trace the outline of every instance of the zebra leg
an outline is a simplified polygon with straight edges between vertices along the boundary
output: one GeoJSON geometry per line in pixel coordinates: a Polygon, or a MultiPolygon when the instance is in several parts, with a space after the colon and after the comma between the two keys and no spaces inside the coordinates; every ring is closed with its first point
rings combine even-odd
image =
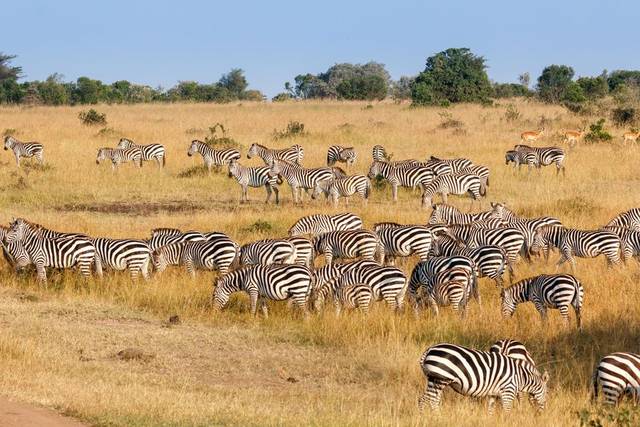
{"type": "Polygon", "coordinates": [[[14,152],[14,154],[16,162],[18,168],[20,168],[20,155],[14,152]]]}
{"type": "Polygon", "coordinates": [[[514,385],[508,385],[502,392],[500,396],[502,407],[505,412],[509,412],[512,408],[515,395],[516,391],[514,385]]]}
{"type": "Polygon", "coordinates": [[[207,169],[209,174],[211,174],[211,170],[213,165],[211,160],[206,160],[205,158],[205,165],[207,169]]]}
{"type": "Polygon", "coordinates": [[[440,405],[442,394],[443,389],[447,384],[443,382],[436,379],[431,379],[427,376],[427,385],[424,394],[420,398],[418,404],[420,412],[424,409],[424,405],[428,402],[432,410],[438,410],[440,405]]]}
{"type": "Polygon", "coordinates": [[[434,296],[429,295],[427,302],[434,316],[438,316],[439,314],[439,309],[436,300],[432,297],[434,296]]]}
{"type": "Polygon", "coordinates": [[[197,278],[196,277],[195,266],[193,260],[189,259],[188,259],[186,260],[185,261],[185,265],[187,272],[191,277],[193,279],[197,278]]]}
{"type": "Polygon", "coordinates": [[[279,204],[279,189],[275,186],[274,185],[273,190],[275,194],[275,203],[278,204],[279,204]]]}
{"type": "Polygon", "coordinates": [[[250,309],[251,313],[255,318],[257,310],[258,294],[258,290],[256,289],[252,289],[248,291],[250,299],[250,309]]]}
{"type": "Polygon", "coordinates": [[[268,318],[268,310],[266,300],[265,298],[260,298],[260,304],[262,313],[265,318],[268,318]]]}
{"type": "Polygon", "coordinates": [[[394,202],[397,202],[397,198],[398,188],[397,184],[393,183],[395,184],[392,184],[392,198],[394,202]]]}
{"type": "Polygon", "coordinates": [[[150,258],[146,258],[143,263],[140,267],[140,271],[145,281],[149,280],[150,276],[149,272],[150,258]]]}
{"type": "Polygon", "coordinates": [[[37,159],[41,165],[44,165],[44,161],[43,152],[41,151],[37,153],[36,156],[37,159]]]}
{"type": "Polygon", "coordinates": [[[576,318],[577,328],[578,330],[582,330],[581,314],[581,310],[580,307],[574,306],[574,310],[576,318]]]}
{"type": "Polygon", "coordinates": [[[296,204],[298,203],[298,194],[297,187],[295,186],[291,186],[292,193],[292,197],[295,205],[296,204]]]}
{"type": "Polygon", "coordinates": [[[564,322],[566,327],[569,327],[570,323],[569,316],[569,311],[568,306],[565,305],[558,307],[558,311],[559,310],[564,322]]]}
{"type": "Polygon", "coordinates": [[[47,280],[46,269],[44,265],[39,263],[40,264],[36,264],[37,275],[38,281],[42,284],[46,285],[47,284],[47,280]]]}
{"type": "Polygon", "coordinates": [[[332,266],[333,255],[330,250],[329,251],[325,251],[325,257],[326,265],[332,266]]]}
{"type": "Polygon", "coordinates": [[[128,268],[131,280],[135,282],[136,280],[137,282],[139,271],[140,273],[140,267],[135,265],[130,265],[132,264],[128,265],[128,268]]]}
{"type": "Polygon", "coordinates": [[[272,192],[271,188],[269,184],[268,183],[265,187],[267,195],[267,197],[265,203],[266,204],[268,204],[270,201],[272,192]]]}

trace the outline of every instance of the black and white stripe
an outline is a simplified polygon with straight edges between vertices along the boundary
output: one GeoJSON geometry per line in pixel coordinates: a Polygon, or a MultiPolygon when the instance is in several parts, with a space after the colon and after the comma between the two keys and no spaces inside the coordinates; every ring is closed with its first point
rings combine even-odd
{"type": "Polygon", "coordinates": [[[600,389],[602,390],[605,399],[605,403],[612,405],[616,405],[625,394],[632,390],[632,394],[637,400],[637,392],[640,386],[640,355],[627,352],[616,352],[603,357],[596,366],[592,379],[593,387],[593,399],[597,400],[600,389]]]}
{"type": "Polygon", "coordinates": [[[367,176],[371,179],[381,176],[388,181],[392,188],[392,193],[393,201],[397,201],[397,192],[399,186],[414,189],[422,187],[434,180],[435,175],[431,168],[424,166],[419,166],[411,164],[401,165],[396,165],[388,162],[374,161],[371,165],[367,176]]]}
{"type": "Polygon", "coordinates": [[[429,251],[434,240],[434,236],[431,229],[427,226],[411,225],[401,225],[390,227],[385,223],[379,223],[374,225],[374,230],[378,235],[384,249],[384,255],[381,260],[381,263],[387,262],[393,265],[396,257],[408,257],[413,255],[417,255],[421,261],[426,261],[429,255],[429,251]]]}
{"type": "Polygon", "coordinates": [[[476,175],[480,177],[482,181],[484,186],[489,186],[490,171],[488,167],[480,165],[474,165],[462,169],[457,173],[464,174],[471,174],[476,175]]]}
{"type": "Polygon", "coordinates": [[[432,204],[432,210],[427,224],[471,224],[481,220],[487,219],[491,217],[492,211],[488,211],[472,214],[474,213],[463,213],[454,206],[440,203],[442,204],[432,204]]]}
{"type": "Polygon", "coordinates": [[[466,314],[466,308],[469,296],[469,283],[471,279],[470,273],[467,269],[459,267],[455,267],[450,269],[438,272],[434,277],[432,286],[429,287],[427,294],[427,301],[435,315],[439,315],[439,307],[451,306],[454,311],[458,313],[464,318],[466,314]]]}
{"type": "Polygon", "coordinates": [[[100,164],[102,161],[109,160],[112,162],[112,168],[117,169],[121,163],[131,162],[138,167],[142,167],[142,152],[139,148],[115,149],[106,147],[98,149],[96,160],[96,164],[100,164]]]}
{"type": "Polygon", "coordinates": [[[271,164],[270,169],[270,173],[273,177],[279,175],[286,180],[291,188],[294,202],[302,201],[303,189],[307,191],[314,188],[319,181],[334,179],[335,177],[333,170],[330,168],[315,168],[311,169],[302,167],[298,164],[289,162],[281,159],[274,159],[271,164]]]}
{"type": "Polygon", "coordinates": [[[133,141],[126,138],[121,138],[117,147],[118,149],[139,148],[142,153],[142,160],[146,161],[155,160],[160,167],[164,167],[166,163],[166,155],[165,148],[163,145],[155,143],[154,144],[140,145],[134,143],[133,141]]]}
{"type": "Polygon", "coordinates": [[[289,229],[288,234],[291,236],[309,235],[314,236],[333,231],[348,230],[358,230],[363,228],[363,220],[357,215],[350,213],[342,213],[334,215],[316,214],[303,217],[300,219],[289,229]]]}
{"type": "Polygon", "coordinates": [[[432,156],[427,160],[427,165],[433,167],[435,171],[440,166],[445,165],[449,168],[450,172],[438,172],[437,175],[445,173],[454,174],[462,172],[465,169],[470,168],[474,166],[472,161],[468,159],[463,158],[444,159],[432,156]]]}
{"type": "Polygon", "coordinates": [[[467,284],[467,294],[472,296],[480,303],[480,297],[477,282],[477,267],[473,261],[467,257],[455,255],[456,256],[431,257],[425,262],[419,262],[413,269],[409,281],[409,293],[414,305],[415,311],[422,305],[424,298],[427,298],[432,291],[435,281],[436,276],[441,272],[450,270],[456,268],[462,268],[468,270],[470,279],[467,284]],[[424,291],[421,294],[420,290],[424,291]]]}
{"type": "Polygon", "coordinates": [[[635,258],[640,264],[640,231],[616,226],[604,226],[603,230],[615,233],[620,238],[621,244],[621,249],[622,257],[625,262],[630,259],[635,258]]]}
{"type": "Polygon", "coordinates": [[[203,241],[184,241],[163,246],[153,251],[153,262],[157,272],[160,273],[164,271],[168,265],[184,265],[188,274],[195,278],[197,269],[206,270],[218,270],[222,275],[227,274],[231,266],[235,262],[238,255],[238,249],[235,243],[225,236],[203,241]]]}
{"type": "Polygon", "coordinates": [[[547,318],[547,309],[558,309],[566,324],[569,325],[569,307],[573,307],[576,315],[577,327],[581,329],[581,312],[584,296],[584,291],[582,285],[574,276],[566,274],[555,274],[553,275],[540,275],[522,280],[505,289],[501,293],[503,317],[511,317],[520,303],[532,302],[545,323],[547,318]]]}
{"type": "Polygon", "coordinates": [[[544,409],[546,401],[547,384],[549,377],[546,371],[542,376],[533,364],[504,355],[499,353],[480,351],[453,344],[443,343],[432,346],[425,351],[420,360],[420,365],[427,381],[424,393],[419,400],[419,406],[421,410],[427,402],[433,410],[438,409],[440,405],[443,389],[448,386],[461,395],[472,397],[490,397],[490,411],[495,398],[500,398],[503,410],[507,412],[511,410],[514,400],[519,393],[527,393],[531,401],[536,403],[540,410],[544,409]]]}
{"type": "Polygon", "coordinates": [[[422,206],[425,208],[432,205],[433,197],[437,194],[441,195],[443,203],[447,203],[448,194],[461,195],[469,193],[473,200],[477,200],[486,195],[486,188],[482,180],[479,176],[471,174],[454,174],[450,175],[442,175],[435,178],[429,183],[424,186],[422,197],[422,206]]]}
{"type": "Polygon", "coordinates": [[[497,246],[504,250],[508,260],[513,265],[518,259],[519,253],[528,259],[528,253],[526,250],[526,238],[523,232],[515,228],[509,227],[490,229],[477,228],[470,224],[465,225],[450,225],[448,228],[448,234],[466,243],[469,248],[477,248],[483,246],[497,246]]]}
{"type": "Polygon", "coordinates": [[[640,208],[633,208],[620,214],[613,218],[610,222],[605,225],[609,226],[618,226],[640,231],[640,208]]]}
{"type": "Polygon", "coordinates": [[[489,351],[507,356],[516,359],[522,360],[531,364],[535,366],[535,362],[527,349],[524,344],[518,341],[510,339],[502,339],[497,341],[490,347],[489,351]]]}
{"type": "Polygon", "coordinates": [[[384,162],[390,161],[390,159],[386,152],[385,148],[383,146],[379,145],[375,145],[372,150],[372,155],[373,161],[384,162]]]}
{"type": "Polygon", "coordinates": [[[383,250],[380,240],[376,234],[367,230],[343,230],[339,231],[334,231],[323,234],[314,238],[314,248],[317,255],[323,255],[327,264],[331,265],[335,258],[345,259],[346,258],[356,258],[361,257],[369,260],[373,260],[376,254],[381,254],[383,250]]]}
{"type": "Polygon", "coordinates": [[[565,175],[565,167],[564,165],[565,153],[563,149],[558,147],[533,147],[521,144],[514,147],[515,150],[521,152],[527,152],[534,153],[537,158],[537,167],[546,166],[556,163],[556,172],[558,175],[561,170],[565,175]]]}
{"type": "Polygon", "coordinates": [[[96,238],[91,241],[95,247],[96,253],[96,257],[99,257],[101,265],[104,267],[119,271],[128,270],[132,280],[136,280],[141,273],[144,279],[149,279],[149,268],[151,261],[151,251],[147,243],[141,240],[127,239],[118,239],[96,238]]]}
{"type": "Polygon", "coordinates": [[[232,160],[239,160],[241,156],[239,151],[233,148],[215,149],[205,142],[198,140],[193,140],[186,155],[190,157],[199,152],[204,161],[205,165],[210,172],[213,166],[223,166],[228,164],[232,160]]]}
{"type": "Polygon", "coordinates": [[[352,310],[358,308],[362,313],[367,313],[373,297],[373,290],[368,285],[360,283],[355,283],[339,287],[334,293],[334,302],[336,306],[336,313],[339,315],[342,308],[352,310]]]}
{"type": "Polygon", "coordinates": [[[258,188],[259,187],[265,187],[267,195],[265,203],[269,203],[272,193],[275,193],[275,202],[279,204],[279,192],[278,185],[283,182],[276,176],[270,175],[270,168],[266,167],[247,167],[240,165],[236,159],[232,159],[229,163],[229,177],[234,177],[242,189],[241,201],[244,202],[248,201],[248,187],[258,188]]]}
{"type": "Polygon", "coordinates": [[[163,246],[176,243],[191,241],[199,241],[206,240],[206,238],[201,232],[193,231],[182,232],[181,230],[173,228],[157,228],[152,230],[151,237],[147,242],[151,250],[153,251],[163,246]]]}
{"type": "Polygon", "coordinates": [[[0,244],[2,247],[4,258],[8,263],[16,272],[30,265],[31,261],[28,254],[20,241],[16,241],[9,243],[5,243],[5,237],[9,230],[7,226],[0,225],[0,244]]]}
{"type": "Polygon", "coordinates": [[[246,244],[241,247],[239,260],[241,265],[245,265],[260,264],[264,265],[275,264],[293,264],[297,259],[296,247],[294,243],[285,239],[263,239],[246,244]]]}
{"type": "Polygon", "coordinates": [[[322,192],[328,200],[330,198],[335,208],[338,204],[340,196],[345,198],[345,202],[348,207],[350,197],[357,194],[361,197],[365,206],[371,193],[371,183],[369,179],[362,175],[353,175],[343,178],[333,179],[317,181],[312,195],[315,200],[322,192]]]}
{"type": "Polygon", "coordinates": [[[266,300],[281,301],[291,299],[295,305],[306,314],[308,298],[312,287],[313,279],[311,271],[306,267],[299,265],[285,265],[274,264],[270,265],[258,265],[242,267],[227,274],[218,279],[213,294],[213,304],[216,309],[221,309],[226,305],[232,293],[243,291],[249,294],[252,314],[256,315],[257,305],[259,301],[264,315],[267,316],[267,309],[266,300]]]}
{"type": "Polygon", "coordinates": [[[247,158],[251,159],[252,157],[257,156],[263,160],[268,167],[277,159],[301,165],[304,154],[303,148],[297,144],[284,149],[270,149],[261,144],[253,143],[250,147],[247,154],[247,158]]]}
{"type": "Polygon", "coordinates": [[[522,165],[527,165],[530,173],[532,168],[536,168],[540,166],[539,165],[538,156],[532,152],[526,151],[508,150],[505,155],[505,164],[514,163],[514,170],[516,167],[520,169],[522,165]]]}
{"type": "Polygon", "coordinates": [[[11,136],[6,136],[4,142],[4,150],[12,149],[17,166],[20,167],[20,158],[28,158],[35,157],[40,164],[44,164],[44,149],[42,144],[35,142],[22,142],[11,136]]]}
{"type": "Polygon", "coordinates": [[[357,158],[357,153],[353,147],[345,147],[337,145],[334,145],[329,147],[327,154],[327,166],[333,166],[337,162],[345,163],[349,166],[353,165],[353,164],[357,158]]]}
{"type": "Polygon", "coordinates": [[[313,241],[304,237],[290,237],[285,240],[287,240],[294,245],[296,254],[295,259],[293,263],[305,266],[309,268],[314,268],[315,253],[313,241]]]}

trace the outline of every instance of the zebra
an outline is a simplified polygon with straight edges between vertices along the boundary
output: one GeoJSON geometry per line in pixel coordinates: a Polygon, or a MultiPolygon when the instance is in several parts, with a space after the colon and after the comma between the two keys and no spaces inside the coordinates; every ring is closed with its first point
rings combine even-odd
{"type": "Polygon", "coordinates": [[[333,166],[337,162],[342,162],[347,164],[347,166],[352,166],[357,158],[357,153],[353,147],[345,147],[334,145],[329,147],[327,154],[327,166],[333,166]]]}
{"type": "Polygon", "coordinates": [[[375,161],[382,162],[386,162],[390,161],[390,158],[387,153],[383,146],[379,145],[375,145],[372,150],[372,156],[374,163],[375,161]]]}
{"type": "Polygon", "coordinates": [[[121,138],[116,148],[120,149],[137,148],[141,149],[142,155],[142,160],[147,161],[153,160],[155,159],[159,167],[164,167],[166,163],[166,156],[165,147],[162,145],[157,143],[145,145],[136,145],[133,141],[126,138],[121,138]]]}
{"type": "Polygon", "coordinates": [[[446,306],[451,305],[454,311],[458,313],[463,319],[466,315],[466,308],[469,295],[468,290],[468,284],[471,279],[470,273],[467,269],[460,267],[455,267],[450,269],[438,272],[433,280],[433,284],[429,289],[427,293],[427,302],[436,316],[439,314],[438,306],[446,306]]]}
{"type": "Polygon", "coordinates": [[[618,215],[606,224],[606,226],[618,226],[628,228],[633,230],[640,231],[640,208],[633,208],[618,215]]]}
{"type": "Polygon", "coordinates": [[[565,173],[565,167],[564,165],[565,153],[563,149],[558,147],[533,147],[526,145],[520,144],[513,147],[516,151],[536,153],[537,161],[537,167],[546,166],[556,163],[556,174],[559,174],[561,170],[564,177],[565,173]]]}
{"type": "Polygon", "coordinates": [[[308,298],[312,287],[313,275],[309,269],[300,265],[282,265],[278,264],[260,265],[245,266],[231,272],[217,279],[215,289],[213,293],[213,307],[217,310],[221,310],[227,303],[231,293],[243,291],[249,294],[252,315],[256,316],[257,306],[259,302],[265,318],[268,314],[266,299],[280,301],[290,299],[306,316],[308,298]]]}
{"type": "Polygon", "coordinates": [[[215,149],[205,142],[198,140],[193,140],[188,150],[187,155],[190,157],[197,153],[200,153],[209,172],[211,172],[212,166],[220,167],[221,166],[226,165],[233,160],[239,160],[241,156],[239,151],[233,148],[224,148],[220,150],[215,149]]]}
{"type": "Polygon", "coordinates": [[[97,165],[108,159],[112,161],[112,169],[116,170],[121,163],[125,163],[131,161],[137,167],[142,168],[142,151],[137,147],[125,149],[114,149],[105,147],[98,149],[96,160],[97,165]]]}
{"type": "Polygon", "coordinates": [[[480,165],[473,165],[462,169],[457,173],[464,174],[471,174],[476,175],[480,177],[485,187],[489,186],[489,181],[490,171],[488,167],[480,165]]]}
{"type": "Polygon", "coordinates": [[[470,278],[467,284],[467,294],[473,296],[476,301],[480,304],[480,296],[477,284],[477,267],[473,261],[467,257],[455,255],[456,256],[431,257],[425,262],[419,262],[413,269],[409,281],[408,288],[410,296],[413,302],[416,313],[422,301],[422,297],[419,293],[420,288],[424,289],[424,294],[429,295],[434,285],[434,280],[438,273],[458,267],[466,269],[469,273],[470,278]]]}
{"type": "Polygon", "coordinates": [[[303,217],[293,224],[288,231],[289,236],[293,237],[306,234],[314,236],[333,231],[358,230],[363,228],[363,220],[358,216],[351,213],[342,213],[334,215],[316,214],[303,217]]]}
{"type": "Polygon", "coordinates": [[[248,202],[248,187],[256,188],[264,186],[266,190],[267,196],[265,203],[269,203],[272,192],[275,193],[275,203],[279,204],[279,191],[278,186],[282,181],[279,177],[270,175],[270,168],[266,167],[247,167],[240,165],[236,159],[229,160],[228,174],[229,178],[234,177],[242,188],[241,202],[248,202]]]}
{"type": "Polygon", "coordinates": [[[379,223],[374,225],[374,230],[377,234],[384,249],[381,261],[384,265],[385,259],[393,266],[396,257],[408,257],[414,254],[418,255],[421,261],[426,261],[429,255],[429,251],[434,240],[434,236],[430,228],[426,226],[412,225],[400,225],[393,227],[387,227],[385,223],[379,223]]]}
{"type": "Polygon", "coordinates": [[[12,149],[17,166],[20,167],[20,160],[22,157],[27,158],[35,157],[41,165],[44,164],[44,148],[42,144],[35,142],[28,142],[24,143],[11,136],[6,136],[4,142],[4,150],[12,149]]]}
{"type": "Polygon", "coordinates": [[[238,249],[235,243],[225,236],[204,241],[185,241],[169,244],[156,249],[152,252],[153,263],[156,270],[159,273],[163,272],[168,265],[184,265],[189,275],[193,278],[196,278],[196,269],[213,270],[217,269],[221,275],[227,274],[231,266],[236,260],[238,256],[238,249]]]}
{"type": "Polygon", "coordinates": [[[612,232],[620,237],[621,243],[621,248],[622,258],[625,262],[629,259],[634,258],[640,263],[640,231],[625,228],[616,226],[606,226],[601,229],[612,232]]]}
{"type": "Polygon", "coordinates": [[[203,241],[207,239],[201,232],[195,231],[191,231],[183,232],[180,230],[172,228],[157,228],[152,230],[151,237],[147,242],[152,252],[163,246],[175,243],[190,241],[203,241]]]}
{"type": "Polygon", "coordinates": [[[442,204],[432,204],[432,211],[428,220],[428,224],[471,224],[481,220],[487,219],[491,217],[492,211],[488,211],[472,214],[474,213],[463,213],[453,206],[451,205],[440,203],[442,204]]]}
{"type": "Polygon", "coordinates": [[[464,158],[444,159],[439,158],[432,155],[427,161],[427,165],[437,165],[439,164],[444,165],[448,165],[450,169],[450,173],[459,173],[465,169],[470,168],[474,166],[472,161],[468,159],[464,158]]]}
{"type": "Polygon", "coordinates": [[[505,155],[505,164],[508,165],[513,162],[515,170],[516,167],[520,169],[522,165],[527,165],[530,174],[532,167],[537,168],[539,167],[539,162],[538,157],[535,153],[526,151],[508,150],[505,155]]]}
{"type": "Polygon", "coordinates": [[[473,200],[478,200],[486,195],[486,188],[483,184],[483,180],[479,176],[470,174],[457,174],[455,175],[444,175],[436,177],[434,180],[424,186],[422,197],[422,207],[425,208],[432,205],[432,200],[435,195],[439,193],[441,195],[443,203],[447,204],[447,198],[448,194],[463,195],[469,192],[473,200]]]}
{"type": "Polygon", "coordinates": [[[2,247],[4,257],[8,264],[17,272],[25,268],[31,264],[29,256],[21,242],[17,241],[12,243],[5,243],[5,238],[10,228],[0,224],[0,244],[2,247]]]}
{"type": "Polygon", "coordinates": [[[592,379],[593,391],[592,400],[597,401],[600,388],[604,395],[605,403],[612,405],[616,405],[625,394],[631,390],[633,397],[637,398],[637,391],[640,386],[640,355],[627,352],[615,352],[605,356],[597,363],[592,379]]]}
{"type": "Polygon", "coordinates": [[[295,249],[296,257],[293,263],[305,266],[309,268],[313,268],[314,264],[315,257],[315,253],[314,246],[312,241],[306,238],[302,237],[290,237],[285,239],[294,245],[295,249]]]}
{"type": "Polygon", "coordinates": [[[293,264],[297,259],[296,246],[291,242],[285,239],[264,239],[245,244],[240,248],[239,261],[241,265],[261,264],[263,265],[276,264],[293,264]]]}
{"type": "Polygon", "coordinates": [[[365,284],[355,283],[339,287],[334,294],[334,299],[336,307],[336,314],[339,315],[342,308],[351,309],[358,309],[365,314],[368,313],[369,307],[373,298],[373,290],[365,284]]]}
{"type": "Polygon", "coordinates": [[[374,261],[364,259],[351,262],[341,263],[334,263],[331,265],[325,265],[317,269],[313,270],[314,280],[312,291],[312,301],[316,309],[319,309],[328,290],[324,290],[321,298],[319,294],[321,290],[330,283],[332,283],[342,275],[355,268],[360,268],[365,265],[378,266],[380,265],[374,261]]]}
{"type": "Polygon", "coordinates": [[[397,192],[399,186],[406,187],[414,189],[425,185],[434,180],[434,173],[432,169],[424,166],[418,166],[410,164],[402,166],[386,162],[375,161],[371,164],[367,177],[372,180],[378,176],[381,176],[388,181],[392,188],[392,193],[393,201],[397,202],[397,192]]]}
{"type": "Polygon", "coordinates": [[[92,242],[95,248],[96,253],[96,257],[99,257],[101,265],[119,271],[128,270],[132,280],[136,281],[140,273],[146,281],[149,277],[149,267],[151,260],[151,251],[146,241],[131,239],[123,239],[93,238],[92,242]]]}
{"type": "Polygon", "coordinates": [[[581,311],[584,295],[584,290],[580,282],[574,276],[566,274],[557,274],[553,275],[540,275],[522,280],[508,288],[502,290],[501,294],[502,306],[502,314],[504,318],[512,317],[519,303],[532,302],[540,314],[542,321],[546,322],[548,308],[558,309],[565,323],[569,326],[569,307],[572,306],[576,315],[577,328],[581,330],[581,311]]]}
{"type": "Polygon", "coordinates": [[[323,254],[327,265],[331,265],[335,258],[355,258],[360,257],[370,260],[374,260],[376,254],[381,254],[383,250],[379,237],[373,232],[366,230],[342,230],[328,232],[314,238],[314,248],[317,255],[323,254]]]}
{"type": "Polygon", "coordinates": [[[526,238],[523,232],[515,228],[509,227],[490,229],[477,228],[470,224],[464,225],[450,225],[448,228],[448,234],[453,237],[466,243],[467,247],[474,248],[490,245],[494,245],[503,249],[507,257],[509,263],[515,264],[518,259],[518,255],[521,254],[528,260],[529,255],[526,249],[526,238]]]}
{"type": "Polygon", "coordinates": [[[46,231],[50,235],[55,232],[45,229],[41,226],[28,222],[20,217],[12,222],[4,239],[4,244],[9,245],[19,241],[27,254],[31,263],[35,264],[38,280],[43,283],[47,282],[46,267],[61,268],[68,268],[77,267],[84,278],[91,276],[91,266],[94,265],[96,273],[101,277],[102,273],[100,258],[96,256],[96,248],[88,237],[81,235],[69,235],[69,237],[45,237],[46,231]]]}
{"type": "Polygon", "coordinates": [[[296,163],[292,163],[279,159],[274,159],[270,167],[270,176],[280,175],[285,179],[291,188],[293,198],[295,203],[302,200],[303,188],[305,191],[315,188],[317,182],[335,178],[332,168],[317,168],[311,169],[305,168],[296,163]]]}
{"type": "Polygon", "coordinates": [[[497,341],[490,347],[489,352],[501,354],[516,359],[522,360],[531,364],[535,366],[536,364],[528,350],[526,349],[525,345],[518,341],[510,339],[502,339],[497,341]]]}
{"type": "Polygon", "coordinates": [[[421,411],[428,402],[433,411],[439,408],[443,390],[446,386],[450,386],[453,390],[462,395],[473,397],[479,397],[490,396],[490,404],[489,409],[492,413],[494,398],[500,398],[503,410],[509,412],[516,397],[519,393],[527,393],[531,401],[536,403],[540,411],[545,407],[548,380],[550,375],[545,371],[542,375],[535,366],[531,363],[498,353],[481,351],[449,343],[442,343],[430,347],[424,352],[420,360],[420,365],[426,378],[426,387],[418,403],[421,411]]]}
{"type": "Polygon", "coordinates": [[[572,268],[575,272],[576,266],[574,256],[583,258],[596,257],[601,254],[604,254],[609,265],[619,265],[621,260],[620,255],[622,244],[620,238],[615,234],[609,231],[587,230],[580,230],[562,227],[552,226],[545,226],[536,231],[531,248],[532,253],[536,254],[543,250],[548,260],[548,250],[553,247],[559,248],[562,256],[556,265],[558,269],[564,262],[570,262],[572,268]]]}
{"type": "Polygon", "coordinates": [[[362,175],[354,175],[344,178],[317,181],[315,185],[311,198],[315,199],[323,192],[328,199],[330,198],[334,206],[337,207],[339,201],[339,197],[344,197],[346,205],[348,206],[350,197],[357,193],[362,199],[365,207],[371,192],[371,183],[369,179],[362,175]]]}
{"type": "Polygon", "coordinates": [[[285,149],[267,149],[264,145],[253,143],[250,147],[247,154],[247,158],[251,159],[252,157],[257,156],[263,160],[267,166],[270,166],[274,160],[284,160],[291,163],[301,165],[304,154],[303,148],[297,144],[285,149]]]}

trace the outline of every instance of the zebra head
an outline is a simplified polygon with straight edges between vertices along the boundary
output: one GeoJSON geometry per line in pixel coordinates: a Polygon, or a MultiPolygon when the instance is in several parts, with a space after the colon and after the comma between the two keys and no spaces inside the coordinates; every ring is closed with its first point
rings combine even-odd
{"type": "Polygon", "coordinates": [[[333,179],[324,179],[326,180],[321,180],[316,182],[312,193],[311,196],[314,200],[322,193],[324,193],[327,198],[328,196],[330,187],[333,182],[333,179]]]}
{"type": "Polygon", "coordinates": [[[374,160],[370,167],[367,177],[368,176],[369,179],[373,179],[380,175],[381,175],[382,171],[383,162],[376,160],[374,160]]]}
{"type": "Polygon", "coordinates": [[[121,149],[125,149],[129,148],[134,145],[134,142],[126,138],[121,138],[116,148],[121,149]]]}
{"type": "Polygon", "coordinates": [[[545,409],[546,399],[549,378],[549,374],[546,370],[541,375],[535,366],[525,361],[518,361],[518,363],[521,367],[523,371],[523,383],[521,386],[519,391],[524,392],[529,394],[529,399],[531,403],[536,405],[540,411],[545,409]]]}
{"type": "Polygon", "coordinates": [[[228,168],[228,177],[231,178],[237,175],[239,171],[239,164],[236,159],[232,159],[229,161],[228,168]]]}
{"type": "Polygon", "coordinates": [[[214,289],[212,297],[213,303],[213,307],[215,310],[219,310],[225,307],[229,300],[230,294],[241,290],[245,281],[246,281],[248,274],[252,269],[252,267],[243,267],[228,273],[225,275],[218,278],[214,285],[214,289]]]}
{"type": "Polygon", "coordinates": [[[538,255],[541,251],[545,251],[551,248],[552,244],[556,245],[556,242],[553,242],[553,236],[554,226],[544,226],[537,229],[534,234],[529,251],[534,255],[538,255]]]}
{"type": "Polygon", "coordinates": [[[447,219],[444,212],[445,208],[443,204],[432,204],[432,211],[428,220],[428,224],[447,224],[447,219]]]}
{"type": "Polygon", "coordinates": [[[247,153],[247,158],[250,159],[255,156],[258,155],[258,148],[259,148],[257,143],[252,143],[247,153]]]}
{"type": "Polygon", "coordinates": [[[530,277],[529,279],[525,279],[505,289],[502,289],[500,294],[501,298],[501,310],[503,318],[507,318],[512,317],[519,303],[527,300],[528,288],[529,284],[532,280],[530,277]]]}
{"type": "Polygon", "coordinates": [[[104,161],[107,157],[107,152],[108,148],[101,148],[99,149],[98,150],[96,160],[96,164],[98,164],[99,165],[101,161],[104,161]]]}
{"type": "Polygon", "coordinates": [[[188,156],[190,157],[199,152],[199,149],[200,145],[202,142],[198,140],[193,140],[187,153],[188,156]]]}
{"type": "Polygon", "coordinates": [[[508,165],[512,162],[514,163],[518,162],[517,161],[518,152],[514,150],[510,150],[506,152],[505,157],[505,164],[508,165]]]}
{"type": "Polygon", "coordinates": [[[4,142],[4,150],[9,150],[7,149],[13,148],[13,146],[17,140],[13,137],[9,135],[10,136],[6,136],[4,142]]]}
{"type": "Polygon", "coordinates": [[[5,233],[3,242],[5,245],[21,241],[24,239],[25,232],[28,225],[24,219],[19,218],[12,221],[7,232],[5,233]]]}
{"type": "Polygon", "coordinates": [[[168,264],[166,257],[163,251],[164,247],[160,247],[152,252],[151,256],[153,265],[157,273],[162,273],[166,268],[168,264]]]}

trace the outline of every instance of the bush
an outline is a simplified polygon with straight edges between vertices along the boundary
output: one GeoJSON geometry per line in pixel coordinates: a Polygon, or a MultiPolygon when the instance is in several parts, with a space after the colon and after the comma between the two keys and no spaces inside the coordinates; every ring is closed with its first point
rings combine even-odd
{"type": "Polygon", "coordinates": [[[517,108],[512,104],[508,104],[504,115],[506,121],[509,122],[514,122],[520,119],[521,115],[521,114],[517,108]]]}
{"type": "Polygon", "coordinates": [[[216,148],[242,148],[241,144],[240,144],[235,140],[227,135],[227,131],[222,123],[217,122],[213,126],[209,127],[209,135],[205,136],[204,141],[207,144],[216,148]],[[218,130],[220,132],[218,135],[218,130]]]}
{"type": "Polygon", "coordinates": [[[206,166],[202,165],[197,165],[199,166],[194,166],[186,169],[177,174],[177,178],[185,178],[206,177],[210,174],[206,166]]]}
{"type": "Polygon", "coordinates": [[[296,121],[290,121],[287,125],[286,129],[282,130],[283,131],[274,130],[273,135],[274,139],[282,139],[303,136],[307,135],[304,130],[305,127],[303,123],[296,121]]]}
{"type": "Polygon", "coordinates": [[[601,118],[595,123],[590,125],[590,131],[585,135],[584,140],[591,143],[600,142],[607,142],[612,140],[612,136],[604,129],[605,118],[601,118]]]}
{"type": "Polygon", "coordinates": [[[13,136],[17,134],[17,130],[12,128],[7,128],[3,131],[2,136],[3,138],[7,136],[13,136]]]}
{"type": "Polygon", "coordinates": [[[107,124],[106,115],[105,113],[100,113],[93,109],[86,111],[81,111],[78,116],[81,121],[84,125],[91,126],[95,126],[99,125],[104,126],[107,124]]]}
{"type": "Polygon", "coordinates": [[[452,114],[447,112],[440,112],[439,115],[443,121],[439,124],[439,128],[444,129],[459,129],[465,127],[463,122],[453,118],[452,114]]]}
{"type": "Polygon", "coordinates": [[[611,407],[599,407],[592,409],[584,409],[575,413],[580,422],[580,427],[596,427],[611,426],[628,427],[640,425],[640,409],[637,407],[621,406],[611,407]]]}
{"type": "Polygon", "coordinates": [[[541,100],[551,103],[558,103],[561,101],[565,100],[565,95],[569,87],[573,82],[574,71],[571,67],[563,65],[551,65],[543,69],[542,73],[538,79],[538,94],[541,100]]]}
{"type": "Polygon", "coordinates": [[[261,220],[257,220],[257,221],[249,226],[242,229],[246,232],[255,233],[262,233],[271,231],[273,227],[269,222],[261,220]]]}
{"type": "Polygon", "coordinates": [[[632,107],[622,108],[616,108],[612,110],[612,120],[616,126],[621,127],[632,125],[636,123],[638,117],[636,109],[632,107]]]}
{"type": "Polygon", "coordinates": [[[291,95],[289,93],[283,92],[278,94],[272,98],[272,102],[282,102],[287,101],[292,99],[291,95]]]}
{"type": "Polygon", "coordinates": [[[101,129],[97,132],[96,136],[100,137],[109,138],[113,138],[119,135],[119,132],[114,129],[109,127],[106,127],[101,129]]]}

